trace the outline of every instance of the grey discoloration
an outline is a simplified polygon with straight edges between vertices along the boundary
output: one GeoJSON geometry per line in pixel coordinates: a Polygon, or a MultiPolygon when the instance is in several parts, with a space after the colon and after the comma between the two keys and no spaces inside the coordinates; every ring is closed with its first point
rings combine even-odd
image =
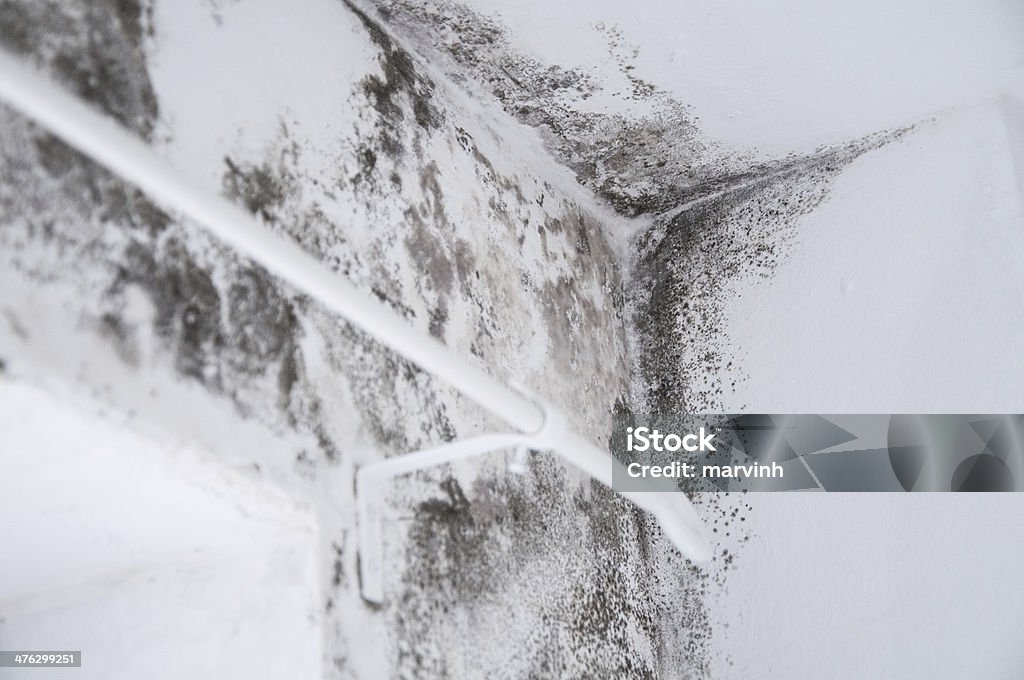
{"type": "MultiPolygon", "coordinates": [[[[344,39],[362,39],[376,57],[340,97],[360,111],[359,121],[332,140],[331,163],[306,163],[319,151],[300,125],[281,125],[276,138],[218,150],[221,191],[270,228],[291,238],[360,289],[501,379],[522,378],[569,413],[574,427],[607,440],[611,413],[651,404],[664,408],[713,406],[717,397],[717,301],[736,276],[767,273],[787,242],[794,217],[818,204],[833,173],[856,153],[847,149],[752,168],[713,150],[700,138],[684,107],[632,73],[630,50],[614,27],[601,29],[630,86],[623,96],[654,102],[657,115],[640,119],[580,113],[574,106],[602,86],[587,75],[544,64],[511,50],[502,28],[453,3],[380,2],[389,25],[346,0],[351,25],[338,27],[344,39]],[[511,141],[459,106],[449,84],[436,77],[391,32],[390,26],[422,26],[457,67],[453,76],[483,82],[514,117],[547,130],[554,152],[588,186],[626,215],[650,214],[655,224],[637,243],[634,279],[626,281],[595,217],[505,155],[511,141]]],[[[333,543],[323,545],[327,676],[344,678],[356,653],[343,631],[345,619],[387,621],[388,641],[373,653],[387,654],[395,677],[700,677],[708,669],[708,615],[703,602],[710,578],[681,561],[647,517],[599,485],[586,485],[550,456],[536,456],[525,479],[476,468],[470,475],[435,470],[395,484],[395,504],[403,513],[389,536],[396,557],[383,609],[358,606],[349,485],[353,461],[391,456],[493,427],[440,382],[211,240],[24,119],[4,110],[0,141],[2,166],[0,242],[4,271],[49,292],[81,323],[75,333],[93,333],[139,376],[156,364],[211,403],[229,402],[241,426],[256,422],[290,440],[283,459],[258,458],[260,474],[316,500],[333,543]],[[138,292],[152,311],[139,314],[138,292]]],[[[160,113],[144,56],[151,20],[148,5],[129,2],[0,2],[1,38],[141,136],[151,137],[160,113]]],[[[715,531],[732,532],[743,520],[707,506],[715,531]]],[[[36,330],[25,316],[12,335],[28,340],[36,330]]]]}
{"type": "MultiPolygon", "coordinates": [[[[242,414],[262,410],[253,391],[266,375],[275,378],[275,401],[285,412],[277,416],[315,434],[327,457],[337,456],[335,446],[316,419],[303,420],[293,410],[290,394],[303,376],[301,355],[296,345],[301,333],[292,302],[277,282],[261,271],[222,254],[212,258],[197,254],[197,243],[178,223],[135,188],[124,183],[34,125],[6,111],[2,136],[4,229],[0,234],[6,248],[17,256],[4,264],[40,282],[78,276],[96,306],[81,313],[96,320],[89,326],[108,340],[126,363],[137,363],[139,339],[152,333],[167,350],[178,373],[232,399],[242,414]],[[136,320],[123,317],[125,291],[133,286],[145,292],[153,306],[152,328],[139,327],[136,320]]],[[[140,134],[149,134],[155,124],[157,108],[142,52],[149,10],[130,3],[5,3],[0,8],[0,20],[7,42],[25,34],[37,60],[76,91],[140,134]],[[74,62],[76,70],[69,74],[62,61],[74,62]]],[[[274,172],[282,165],[238,166],[227,160],[226,192],[265,220],[273,218],[289,186],[274,172]]],[[[314,396],[301,407],[317,414],[314,396]]]]}
{"type": "Polygon", "coordinates": [[[8,309],[4,309],[3,312],[4,317],[7,323],[14,335],[23,340],[28,340],[30,336],[16,313],[8,309]]]}
{"type": "Polygon", "coordinates": [[[429,332],[436,338],[444,340],[444,328],[449,316],[448,301],[454,287],[456,270],[442,232],[451,229],[444,211],[445,197],[438,180],[436,164],[429,164],[420,171],[420,185],[424,193],[424,201],[418,205],[410,207],[404,212],[411,226],[411,232],[405,238],[404,243],[409,256],[419,272],[418,285],[421,295],[433,300],[429,314],[429,332]]]}
{"type": "Polygon", "coordinates": [[[722,316],[736,284],[747,278],[768,278],[795,238],[797,218],[815,209],[827,196],[832,178],[859,155],[903,133],[902,129],[889,135],[879,135],[842,147],[776,164],[770,172],[735,178],[723,178],[717,192],[679,212],[663,214],[637,242],[633,278],[628,287],[635,328],[634,358],[640,387],[637,397],[644,412],[720,412],[723,392],[732,386],[722,384],[721,375],[736,374],[731,358],[722,351],[722,316]]]}
{"type": "MultiPolygon", "coordinates": [[[[246,358],[245,366],[263,366],[280,361],[286,354],[294,360],[294,342],[299,330],[294,305],[282,295],[279,287],[264,270],[253,267],[247,267],[239,270],[233,279],[228,291],[228,325],[233,329],[232,338],[240,355],[246,358]]],[[[288,378],[285,382],[294,383],[294,378],[288,378]]]]}
{"type": "Polygon", "coordinates": [[[149,28],[149,13],[144,3],[137,0],[103,0],[99,2],[68,2],[64,0],[4,0],[0,5],[0,39],[8,49],[33,58],[82,98],[94,104],[126,126],[143,136],[151,134],[157,111],[157,101],[145,67],[142,41],[149,28]]]}
{"type": "Polygon", "coordinates": [[[272,221],[289,193],[296,190],[293,179],[289,177],[283,160],[274,168],[268,160],[258,165],[249,164],[244,167],[235,164],[229,156],[224,158],[226,169],[223,180],[225,195],[241,203],[250,212],[266,221],[272,221]]]}
{"type": "Polygon", "coordinates": [[[442,116],[432,101],[434,85],[430,79],[422,76],[411,54],[394,40],[382,26],[350,0],[342,0],[345,4],[359,19],[372,41],[379,49],[379,61],[382,73],[366,75],[361,84],[363,92],[378,114],[378,141],[381,151],[394,158],[400,157],[404,151],[400,129],[406,118],[406,109],[411,109],[412,119],[421,132],[428,132],[440,126],[442,116]]]}
{"type": "Polygon", "coordinates": [[[394,615],[403,640],[398,667],[399,677],[459,677],[458,669],[471,665],[474,646],[492,644],[488,632],[462,628],[456,622],[511,598],[516,610],[506,613],[517,621],[502,630],[503,642],[523,677],[603,677],[652,678],[659,661],[636,643],[645,636],[656,636],[670,603],[660,601],[643,583],[653,567],[644,559],[645,520],[603,487],[594,485],[590,501],[565,495],[563,473],[548,459],[537,459],[530,482],[507,476],[479,478],[468,493],[451,477],[440,482],[441,496],[420,504],[410,534],[416,556],[404,571],[405,599],[394,615]],[[469,635],[471,644],[457,643],[455,637],[469,635]],[[465,650],[463,659],[449,650],[465,650]]]}
{"type": "MultiPolygon", "coordinates": [[[[375,0],[383,16],[425,50],[449,59],[453,75],[480,83],[522,122],[542,129],[554,154],[575,171],[578,181],[598,193],[625,216],[651,215],[655,225],[641,237],[632,265],[634,276],[628,287],[635,341],[634,356],[643,409],[717,409],[724,388],[719,378],[731,364],[721,351],[720,310],[732,284],[746,276],[768,276],[794,235],[795,219],[817,206],[827,194],[829,182],[853,157],[900,134],[901,130],[803,156],[756,162],[742,155],[724,152],[702,134],[685,104],[637,76],[633,63],[639,50],[627,44],[619,27],[600,24],[593,27],[607,42],[610,57],[629,86],[609,94],[624,101],[644,101],[656,113],[636,116],[589,112],[580,103],[608,86],[587,72],[544,63],[514,48],[503,26],[457,0],[430,3],[419,0],[375,0]]],[[[591,230],[579,225],[577,245],[585,251],[591,230]]]]}
{"type": "Polygon", "coordinates": [[[481,84],[501,102],[506,111],[524,123],[543,129],[555,155],[573,169],[579,181],[609,201],[621,213],[631,216],[662,211],[713,190],[718,177],[745,170],[749,163],[725,154],[702,136],[686,106],[636,75],[631,62],[635,55],[616,27],[595,27],[608,41],[609,54],[630,85],[628,91],[614,94],[622,99],[648,101],[655,113],[639,117],[588,111],[580,104],[604,87],[592,74],[542,62],[513,48],[502,25],[457,1],[427,2],[420,0],[379,0],[375,3],[388,22],[405,30],[405,36],[426,49],[443,52],[453,63],[452,76],[481,84]]]}
{"type": "Polygon", "coordinates": [[[137,242],[131,244],[127,250],[120,277],[114,282],[113,293],[122,285],[131,284],[139,285],[149,293],[156,309],[155,328],[158,335],[170,344],[175,357],[175,366],[182,374],[199,381],[214,389],[218,389],[222,386],[219,356],[225,341],[224,330],[221,323],[221,296],[208,271],[193,260],[182,242],[171,241],[154,254],[153,249],[137,242]]]}
{"type": "MultiPolygon", "coordinates": [[[[587,360],[603,353],[581,330],[625,325],[629,330],[634,388],[615,403],[620,410],[713,412],[721,409],[724,376],[738,373],[723,349],[723,313],[736,285],[748,277],[768,277],[795,237],[796,220],[822,203],[836,174],[858,155],[904,132],[877,136],[805,156],[755,162],[735,154],[727,154],[703,137],[686,106],[637,76],[631,62],[637,55],[616,27],[597,26],[629,87],[613,96],[646,102],[656,113],[638,116],[592,113],[579,105],[605,85],[584,72],[544,63],[513,48],[503,27],[457,1],[375,0],[384,18],[424,50],[450,60],[449,74],[483,85],[516,119],[541,129],[554,155],[575,171],[575,177],[626,216],[651,215],[653,225],[635,242],[629,282],[603,281],[616,312],[597,310],[579,289],[577,277],[567,275],[545,283],[540,295],[545,325],[571,341],[553,351],[552,357],[583,375],[598,368],[587,360]],[[621,309],[631,309],[628,319],[615,318],[621,309]]],[[[669,668],[698,677],[708,670],[710,623],[704,604],[708,586],[722,584],[736,557],[724,552],[715,559],[717,569],[686,574],[686,590],[644,630],[648,640],[656,640],[657,663],[594,668],[606,676],[647,677],[669,668]]],[[[622,593],[615,578],[604,578],[599,587],[582,586],[572,618],[593,634],[589,645],[629,648],[609,626],[609,612],[629,611],[638,603],[622,593]]],[[[570,234],[581,261],[602,262],[602,253],[590,258],[599,230],[566,216],[537,226],[542,251],[549,256],[549,240],[570,234]]],[[[743,513],[706,498],[702,505],[715,533],[746,540],[743,513]]],[[[472,501],[444,515],[449,526],[459,518],[475,528],[472,501]]],[[[566,675],[549,641],[541,674],[566,675]]],[[[463,527],[457,536],[473,536],[473,529],[463,527]]]]}

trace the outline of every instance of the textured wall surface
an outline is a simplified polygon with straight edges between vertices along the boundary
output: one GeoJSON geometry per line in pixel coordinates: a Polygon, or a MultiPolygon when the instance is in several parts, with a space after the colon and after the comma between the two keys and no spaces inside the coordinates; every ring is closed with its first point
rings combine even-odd
{"type": "MultiPolygon", "coordinates": [[[[945,116],[938,109],[995,96],[1002,63],[1024,64],[1006,7],[905,6],[893,14],[788,3],[791,12],[640,2],[539,3],[532,0],[302,0],[285,11],[273,0],[0,0],[0,42],[144,140],[180,170],[235,202],[460,355],[503,380],[519,380],[565,409],[576,429],[606,444],[615,411],[822,410],[1003,410],[1021,396],[1012,378],[989,390],[1018,339],[1016,316],[993,313],[1021,297],[1014,277],[1022,201],[1020,87],[984,110],[945,116]],[[968,363],[988,376],[962,391],[962,375],[933,359],[963,350],[935,290],[968,304],[987,333],[968,363]],[[944,262],[967,250],[978,253],[964,278],[950,277],[944,262]],[[931,327],[933,353],[910,353],[920,324],[931,327]],[[922,270],[943,285],[917,286],[922,270]]],[[[85,450],[100,451],[117,426],[145,452],[199,451],[198,487],[215,468],[284,494],[315,516],[314,603],[298,612],[294,598],[257,608],[260,630],[315,631],[315,662],[326,678],[659,678],[797,676],[826,667],[825,678],[950,669],[921,639],[941,639],[948,653],[964,656],[925,588],[957,587],[956,617],[988,623],[1000,590],[971,579],[972,556],[998,557],[1012,525],[983,521],[996,505],[976,505],[977,523],[946,500],[873,533],[903,501],[863,508],[801,497],[706,497],[698,503],[716,541],[716,558],[703,570],[687,565],[644,513],[552,458],[536,455],[524,477],[506,474],[504,452],[394,480],[387,489],[385,604],[373,607],[359,597],[353,477],[359,464],[503,427],[471,403],[5,107],[0,117],[0,403],[74,404],[53,420],[72,435],[40,438],[58,449],[75,436],[95,438],[85,450]],[[953,539],[911,543],[936,524],[988,528],[954,567],[956,580],[918,579],[919,570],[954,551],[953,539]],[[890,626],[874,626],[873,656],[842,653],[884,600],[890,626]],[[910,645],[893,644],[927,610],[933,624],[910,645]],[[867,545],[902,555],[885,574],[867,545]],[[836,593],[833,571],[858,570],[836,593]],[[805,531],[807,518],[844,532],[805,531]]],[[[129,602],[152,590],[147,580],[119,590],[62,580],[89,613],[75,622],[97,635],[132,627],[154,657],[174,654],[165,633],[285,585],[290,570],[258,559],[240,571],[234,598],[222,596],[234,568],[170,584],[161,597],[165,628],[138,626],[129,602]]],[[[0,600],[0,641],[75,618],[32,589],[0,600]]],[[[167,667],[171,677],[222,675],[210,637],[167,667]]],[[[988,625],[987,655],[1010,669],[1004,638],[988,625]]],[[[246,616],[232,609],[212,631],[245,625],[246,616]]],[[[135,512],[161,527],[174,519],[139,505],[135,512]]],[[[117,584],[100,561],[89,565],[89,578],[117,584]]],[[[286,666],[230,672],[289,676],[286,666]]],[[[10,430],[30,440],[32,422],[10,430]]],[[[171,543],[142,550],[169,555],[171,543]]]]}
{"type": "MultiPolygon", "coordinates": [[[[496,427],[443,385],[381,348],[14,113],[2,113],[3,189],[0,350],[8,380],[63,379],[173,439],[194,442],[225,463],[266,479],[313,505],[321,527],[322,600],[311,614],[323,624],[326,677],[682,677],[704,667],[706,650],[701,581],[633,507],[543,455],[525,478],[505,475],[501,457],[395,481],[386,528],[386,605],[373,609],[358,597],[352,489],[353,465],[496,427]]],[[[622,271],[604,236],[602,221],[618,219],[587,201],[566,172],[544,157],[534,134],[446,83],[371,16],[353,5],[312,0],[285,21],[271,2],[137,3],[4,2],[0,14],[6,46],[30,57],[61,83],[124,124],[180,167],[296,241],[410,321],[501,378],[517,378],[568,409],[576,427],[605,442],[611,411],[630,402],[622,271]]]]}
{"type": "MultiPolygon", "coordinates": [[[[692,108],[667,86],[644,80],[637,68],[643,51],[624,34],[621,26],[595,20],[599,13],[617,13],[608,7],[581,8],[570,17],[557,15],[545,22],[546,13],[530,3],[506,14],[519,16],[519,23],[535,21],[543,38],[536,41],[508,29],[487,2],[379,0],[380,13],[456,81],[464,81],[497,100],[508,115],[540,130],[551,153],[575,173],[576,180],[634,222],[629,230],[612,230],[615,242],[621,244],[628,271],[626,289],[634,399],[643,411],[718,411],[733,385],[733,358],[722,350],[724,316],[740,280],[768,278],[796,235],[796,221],[822,204],[836,175],[858,156],[905,134],[910,127],[895,127],[856,139],[832,138],[828,146],[772,158],[748,149],[737,151],[708,138],[692,108]],[[547,59],[577,60],[589,42],[603,42],[587,64],[572,68],[543,60],[537,42],[547,45],[547,59]],[[545,32],[562,21],[585,34],[560,42],[545,32]]],[[[671,83],[677,70],[663,65],[644,71],[671,83]]],[[[676,10],[670,10],[665,22],[682,25],[676,10]]],[[[658,44],[658,35],[653,33],[648,41],[658,44]]]]}

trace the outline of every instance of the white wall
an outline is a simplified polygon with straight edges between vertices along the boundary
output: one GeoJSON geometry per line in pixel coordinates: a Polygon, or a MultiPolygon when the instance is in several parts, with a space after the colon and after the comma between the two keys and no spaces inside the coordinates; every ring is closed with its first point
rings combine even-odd
{"type": "Polygon", "coordinates": [[[193,451],[162,444],[137,431],[125,418],[109,412],[97,418],[98,405],[66,396],[55,396],[27,383],[0,378],[0,427],[4,465],[0,486],[0,647],[9,650],[82,650],[81,669],[0,669],[0,678],[39,677],[97,679],[212,677],[225,678],[318,677],[322,657],[316,570],[315,522],[308,513],[275,489],[209,461],[193,451]]]}
{"type": "MultiPolygon", "coordinates": [[[[770,281],[747,282],[732,303],[726,329],[743,379],[726,407],[757,412],[1020,412],[1024,407],[1024,223],[1013,126],[1022,124],[1015,109],[991,103],[952,114],[854,162],[835,182],[829,201],[800,221],[798,241],[770,281]]],[[[1024,555],[1024,495],[763,494],[733,501],[751,504],[752,543],[744,547],[724,593],[712,607],[717,624],[716,678],[1018,678],[1024,670],[1024,590],[1020,578],[1024,555]]]]}
{"type": "Polygon", "coordinates": [[[859,158],[835,180],[829,200],[799,223],[797,240],[770,279],[740,283],[743,296],[732,300],[724,333],[747,379],[737,385],[731,406],[759,412],[1019,412],[1024,409],[1024,353],[1019,352],[1024,325],[1024,207],[1002,107],[992,103],[942,117],[896,142],[859,158]]]}
{"type": "Polygon", "coordinates": [[[810,151],[820,145],[839,143],[886,128],[904,125],[944,110],[989,100],[1010,82],[1024,83],[1024,6],[1012,0],[924,0],[820,2],[809,0],[759,2],[700,0],[685,2],[599,0],[583,3],[552,3],[539,0],[470,0],[469,4],[497,18],[512,29],[512,40],[544,60],[598,75],[613,86],[619,68],[609,54],[608,40],[596,27],[621,29],[622,55],[636,48],[634,76],[662,87],[690,107],[706,137],[736,150],[757,149],[771,156],[810,151]]]}
{"type": "Polygon", "coordinates": [[[1024,670],[1024,589],[1021,585],[1024,494],[964,494],[807,494],[762,494],[741,499],[755,504],[749,518],[755,538],[745,549],[723,595],[712,603],[717,653],[712,677],[836,680],[863,678],[902,680],[1013,680],[1024,670]]]}
{"type": "MultiPolygon", "coordinates": [[[[512,28],[512,40],[544,60],[598,74],[614,85],[617,69],[597,25],[621,27],[623,43],[637,49],[634,76],[656,83],[690,106],[706,136],[730,148],[775,156],[842,142],[880,130],[925,120],[913,134],[859,159],[839,176],[825,205],[799,222],[797,241],[772,279],[740,282],[724,327],[740,380],[724,409],[757,412],[1018,412],[1024,409],[1024,152],[1024,116],[1018,98],[1024,85],[1024,5],[999,0],[948,2],[645,2],[540,3],[535,0],[471,0],[512,28]]],[[[729,546],[742,554],[710,612],[715,620],[715,678],[1017,678],[1024,670],[1024,589],[1019,582],[1024,555],[1024,496],[776,495],[731,498],[736,505],[750,504],[751,543],[729,546]]]]}

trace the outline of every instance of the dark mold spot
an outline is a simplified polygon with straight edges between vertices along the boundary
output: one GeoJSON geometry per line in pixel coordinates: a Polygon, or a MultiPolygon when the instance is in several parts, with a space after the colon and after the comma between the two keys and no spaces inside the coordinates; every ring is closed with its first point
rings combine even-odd
{"type": "Polygon", "coordinates": [[[115,288],[128,284],[137,284],[147,291],[156,309],[155,323],[157,332],[173,348],[176,368],[182,373],[214,388],[219,387],[219,351],[225,344],[224,330],[221,324],[221,297],[208,272],[196,264],[185,247],[173,239],[164,246],[159,260],[150,249],[137,242],[131,244],[126,252],[119,281],[115,283],[115,288]]]}
{"type": "Polygon", "coordinates": [[[644,393],[637,395],[643,412],[719,412],[724,389],[719,376],[726,374],[731,362],[721,349],[723,314],[735,283],[744,277],[769,277],[795,235],[796,219],[814,209],[827,197],[831,180],[844,166],[863,153],[904,132],[898,131],[890,135],[880,135],[808,156],[792,158],[756,173],[721,179],[704,197],[660,216],[637,243],[632,278],[628,286],[635,330],[634,359],[644,393]]]}
{"type": "Polygon", "coordinates": [[[329,462],[338,462],[340,455],[337,448],[326,432],[322,424],[318,424],[315,428],[314,433],[321,451],[329,462]]]}
{"type": "Polygon", "coordinates": [[[65,175],[76,165],[80,158],[77,153],[56,137],[47,133],[41,133],[33,139],[37,153],[36,157],[43,168],[49,175],[55,178],[59,178],[65,175]]]}
{"type": "Polygon", "coordinates": [[[343,551],[340,545],[336,543],[332,543],[332,548],[334,555],[332,567],[332,575],[331,582],[333,587],[337,589],[342,587],[345,583],[345,579],[343,557],[343,551]]]}
{"type": "Polygon", "coordinates": [[[142,230],[152,236],[156,236],[165,230],[171,223],[171,217],[151,201],[140,191],[129,186],[114,181],[105,191],[105,198],[101,215],[104,219],[114,222],[121,223],[136,229],[142,230]]]}
{"type": "Polygon", "coordinates": [[[447,310],[442,307],[440,307],[431,311],[428,330],[432,336],[440,340],[444,341],[444,327],[448,320],[447,310]]]}
{"type": "Polygon", "coordinates": [[[360,170],[360,175],[364,177],[369,177],[372,173],[376,166],[377,160],[377,156],[374,150],[367,146],[360,148],[357,154],[357,158],[360,170]]]}
{"type": "Polygon", "coordinates": [[[241,202],[249,212],[269,222],[275,221],[277,212],[288,195],[293,189],[292,180],[282,168],[273,168],[266,162],[259,165],[245,165],[241,167],[226,156],[224,161],[227,168],[223,180],[225,194],[230,198],[241,202]]]}

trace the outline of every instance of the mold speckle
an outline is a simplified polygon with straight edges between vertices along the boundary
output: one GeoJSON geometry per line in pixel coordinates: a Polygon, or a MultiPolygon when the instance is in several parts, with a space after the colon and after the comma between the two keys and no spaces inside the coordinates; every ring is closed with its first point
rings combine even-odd
{"type": "Polygon", "coordinates": [[[507,476],[477,478],[470,496],[452,477],[440,482],[441,496],[418,504],[410,533],[415,549],[404,575],[403,602],[391,610],[402,637],[396,668],[401,677],[446,677],[454,672],[439,650],[450,636],[460,636],[464,645],[478,639],[483,646],[490,631],[467,630],[453,624],[476,610],[485,610],[508,598],[516,599],[516,608],[507,612],[517,623],[502,630],[510,650],[519,650],[514,664],[522,669],[523,677],[602,677],[653,678],[659,661],[635,641],[634,630],[654,636],[670,603],[660,602],[644,584],[654,565],[641,561],[645,552],[638,546],[649,538],[641,527],[646,520],[628,504],[600,485],[592,484],[590,501],[566,495],[564,473],[548,458],[531,460],[532,476],[529,485],[507,476]],[[548,642],[519,640],[532,621],[548,642]],[[572,559],[559,558],[558,554],[573,555],[572,559]]]}
{"type": "MultiPolygon", "coordinates": [[[[515,375],[538,383],[536,391],[564,406],[578,429],[606,438],[610,412],[658,408],[707,408],[720,396],[719,302],[737,276],[766,274],[784,251],[793,217],[819,203],[832,173],[851,157],[849,149],[756,166],[726,157],[700,137],[685,107],[635,75],[635,53],[615,27],[598,27],[627,86],[613,96],[649,103],[653,114],[637,118],[580,112],[578,105],[603,87],[590,74],[541,63],[512,49],[502,27],[452,2],[379,1],[384,17],[451,56],[461,81],[483,83],[513,117],[546,130],[554,154],[623,215],[648,215],[654,224],[636,243],[633,280],[624,283],[622,269],[596,219],[489,144],[489,126],[448,101],[450,83],[431,80],[415,57],[382,24],[348,1],[357,33],[376,54],[365,75],[337,93],[359,112],[318,157],[323,140],[282,122],[277,138],[220,150],[223,193],[418,327],[504,377],[515,375]],[[626,338],[637,339],[631,364],[626,338]]],[[[278,460],[260,459],[265,477],[280,476],[311,497],[349,470],[357,444],[379,458],[467,435],[485,424],[452,391],[310,300],[186,225],[37,127],[4,110],[0,137],[5,187],[0,242],[5,266],[41,289],[55,280],[83,293],[69,302],[135,373],[144,373],[141,345],[199,396],[235,406],[241,420],[292,438],[278,460]],[[129,318],[125,291],[139,289],[152,304],[152,319],[129,318]]],[[[350,606],[357,585],[346,581],[344,539],[323,550],[328,657],[345,673],[348,656],[341,617],[386,616],[394,677],[460,677],[493,675],[492,662],[514,677],[640,678],[706,674],[710,631],[705,601],[708,586],[725,577],[736,555],[723,551],[713,569],[700,573],[679,559],[649,517],[599,485],[582,483],[550,456],[537,455],[524,478],[478,470],[465,487],[443,469],[403,480],[389,549],[397,551],[389,603],[379,611],[350,606]]],[[[141,46],[149,32],[148,6],[131,2],[0,2],[3,41],[48,67],[141,136],[151,136],[158,112],[141,46]]],[[[701,508],[716,533],[734,534],[745,518],[708,499],[701,508]]],[[[337,523],[351,499],[331,494],[323,518],[337,523]]],[[[333,526],[328,536],[345,537],[347,527],[333,526]]]]}
{"type": "Polygon", "coordinates": [[[332,568],[331,583],[334,588],[343,588],[346,584],[346,579],[344,570],[343,551],[340,545],[336,543],[332,543],[331,547],[334,555],[333,559],[332,568]]]}
{"type": "Polygon", "coordinates": [[[736,286],[749,278],[768,278],[796,236],[797,218],[815,209],[827,196],[832,178],[859,155],[904,133],[904,129],[891,133],[872,136],[851,144],[776,164],[771,172],[743,177],[741,182],[658,217],[637,242],[627,294],[631,303],[635,332],[634,359],[638,382],[638,408],[647,413],[674,412],[707,413],[720,412],[724,392],[732,386],[722,384],[720,376],[734,373],[731,358],[723,352],[723,316],[736,286]]]}
{"type": "Polygon", "coordinates": [[[183,245],[175,240],[165,244],[160,258],[155,257],[152,250],[136,242],[128,248],[119,281],[115,283],[115,289],[127,284],[137,284],[149,294],[156,310],[155,323],[158,334],[173,347],[176,368],[182,373],[215,389],[220,387],[218,350],[224,345],[225,340],[221,322],[221,297],[207,270],[196,263],[183,245]]]}
{"type": "Polygon", "coordinates": [[[459,67],[454,77],[480,83],[502,103],[506,111],[526,124],[544,129],[554,154],[576,173],[577,180],[608,200],[619,212],[631,216],[661,211],[703,193],[695,188],[705,180],[749,165],[720,151],[701,136],[686,106],[635,75],[632,63],[637,50],[624,45],[618,27],[595,27],[608,40],[609,54],[630,84],[629,91],[612,95],[625,99],[643,101],[654,109],[653,114],[637,117],[588,111],[581,104],[604,86],[589,73],[542,62],[513,48],[502,26],[457,1],[428,2],[420,0],[377,0],[376,5],[391,24],[404,30],[405,37],[427,49],[443,52],[459,67]]]}

